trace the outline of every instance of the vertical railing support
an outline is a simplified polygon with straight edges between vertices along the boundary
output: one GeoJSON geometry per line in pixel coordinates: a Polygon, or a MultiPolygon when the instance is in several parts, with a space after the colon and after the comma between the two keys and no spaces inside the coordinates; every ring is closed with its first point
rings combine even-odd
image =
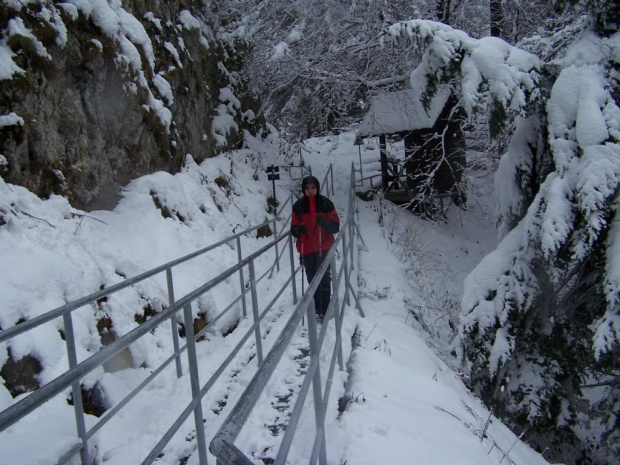
{"type": "Polygon", "coordinates": [[[350,247],[350,269],[352,272],[355,268],[354,261],[354,243],[355,245],[354,236],[355,234],[353,222],[353,215],[351,212],[349,217],[350,219],[348,226],[349,231],[350,247]]]}
{"type": "Polygon", "coordinates": [[[336,255],[334,254],[331,265],[332,273],[331,272],[333,295],[333,302],[335,326],[338,348],[338,361],[340,370],[344,371],[344,365],[342,349],[342,341],[339,339],[342,333],[342,316],[340,311],[339,298],[337,284],[338,284],[337,273],[336,255]]]}
{"type": "Polygon", "coordinates": [[[197,358],[196,344],[193,323],[193,317],[190,303],[184,306],[184,319],[189,368],[190,381],[192,394],[192,398],[198,400],[194,409],[194,415],[199,458],[200,465],[207,465],[207,452],[206,441],[204,431],[204,423],[202,407],[202,403],[200,397],[200,387],[197,358]]]}
{"type": "MultiPolygon", "coordinates": [[[[243,266],[239,270],[239,275],[241,295],[243,315],[245,318],[247,315],[247,308],[245,286],[244,279],[243,266]]],[[[238,261],[240,263],[242,260],[242,256],[241,243],[240,236],[238,236],[236,240],[238,261]]]]}
{"type": "Polygon", "coordinates": [[[290,254],[290,259],[291,277],[292,277],[291,281],[293,296],[293,304],[297,304],[298,299],[297,295],[296,278],[295,280],[296,266],[294,253],[292,236],[293,235],[289,234],[288,243],[290,254]]]}
{"type": "Polygon", "coordinates": [[[327,465],[327,459],[324,426],[324,415],[322,407],[322,397],[321,374],[319,358],[320,354],[318,343],[316,316],[313,305],[309,305],[306,311],[308,323],[308,333],[310,345],[311,364],[315,358],[317,361],[317,366],[314,373],[312,383],[314,403],[315,419],[316,431],[322,435],[321,442],[321,447],[319,453],[319,465],[327,465]]]}
{"type": "Polygon", "coordinates": [[[273,222],[274,237],[275,247],[275,254],[276,266],[277,272],[280,272],[279,248],[278,236],[276,218],[274,215],[273,222]]]}
{"type": "MultiPolygon", "coordinates": [[[[182,374],[182,366],[180,357],[179,352],[180,348],[178,332],[176,318],[176,313],[170,316],[172,339],[173,337],[173,347],[176,354],[175,361],[177,376],[177,378],[181,378],[182,374]]],[[[173,281],[171,268],[167,268],[166,271],[167,285],[169,301],[169,305],[172,306],[175,302],[173,281]]]]}
{"type": "MultiPolygon", "coordinates": [[[[76,427],[78,435],[82,443],[82,447],[80,453],[82,464],[90,464],[83,405],[80,381],[76,380],[72,385],[72,393],[76,423],[76,427]]],[[[65,336],[69,366],[72,370],[77,364],[77,356],[74,333],[71,313],[65,313],[63,317],[65,336]]]]}
{"type": "Polygon", "coordinates": [[[260,321],[258,303],[256,285],[255,269],[254,264],[254,260],[249,262],[250,283],[251,287],[252,307],[254,322],[254,329],[256,342],[258,366],[262,366],[263,360],[262,341],[260,329],[260,321]]]}
{"type": "Polygon", "coordinates": [[[348,264],[347,247],[347,241],[346,232],[343,232],[343,238],[342,242],[343,246],[343,264],[345,276],[345,294],[344,298],[346,303],[346,305],[350,306],[350,298],[349,293],[350,283],[349,268],[348,264]]]}

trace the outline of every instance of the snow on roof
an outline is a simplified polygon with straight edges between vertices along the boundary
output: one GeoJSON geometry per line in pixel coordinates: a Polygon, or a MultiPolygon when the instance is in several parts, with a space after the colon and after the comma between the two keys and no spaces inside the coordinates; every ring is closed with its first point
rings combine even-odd
{"type": "Polygon", "coordinates": [[[429,111],[426,111],[420,99],[421,95],[418,91],[410,89],[396,92],[385,93],[377,96],[371,100],[370,109],[360,124],[358,134],[363,137],[375,136],[382,134],[392,134],[400,132],[432,127],[445,105],[450,94],[450,87],[441,87],[433,98],[429,111]]]}

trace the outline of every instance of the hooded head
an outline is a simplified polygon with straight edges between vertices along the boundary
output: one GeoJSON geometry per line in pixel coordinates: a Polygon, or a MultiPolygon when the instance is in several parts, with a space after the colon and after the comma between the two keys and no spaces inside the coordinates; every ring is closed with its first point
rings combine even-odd
{"type": "Polygon", "coordinates": [[[315,185],[317,189],[317,194],[320,190],[320,185],[319,180],[315,177],[310,175],[306,177],[302,180],[301,187],[302,192],[305,196],[305,188],[309,185],[315,185]]]}

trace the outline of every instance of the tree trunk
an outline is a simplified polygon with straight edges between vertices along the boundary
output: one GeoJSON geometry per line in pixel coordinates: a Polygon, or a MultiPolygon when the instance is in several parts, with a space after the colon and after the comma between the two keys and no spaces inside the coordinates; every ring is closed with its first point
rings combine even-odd
{"type": "Polygon", "coordinates": [[[491,36],[496,37],[502,37],[502,25],[504,18],[503,8],[502,7],[501,0],[490,0],[490,28],[491,36]]]}
{"type": "Polygon", "coordinates": [[[450,25],[450,12],[451,0],[437,0],[436,5],[436,12],[438,21],[448,25],[450,25]]]}

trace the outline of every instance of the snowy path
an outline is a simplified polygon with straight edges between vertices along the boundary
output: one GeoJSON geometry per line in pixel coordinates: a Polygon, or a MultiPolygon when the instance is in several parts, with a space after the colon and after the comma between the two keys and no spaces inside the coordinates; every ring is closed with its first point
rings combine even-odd
{"type": "MultiPolygon", "coordinates": [[[[363,465],[390,464],[422,464],[435,465],[512,463],[518,465],[540,465],[549,463],[527,445],[517,440],[516,436],[494,416],[481,443],[480,437],[490,415],[482,403],[469,392],[457,374],[440,359],[425,341],[430,338],[413,322],[412,302],[423,304],[427,296],[419,294],[419,290],[430,287],[424,282],[439,279],[430,273],[419,276],[422,285],[414,286],[408,280],[408,271],[389,248],[378,222],[379,201],[364,202],[358,200],[359,224],[367,248],[360,253],[359,278],[361,301],[366,318],[356,316],[357,342],[349,363],[350,376],[346,388],[346,410],[339,415],[329,411],[327,431],[327,449],[330,464],[363,465]]],[[[466,270],[471,269],[484,254],[484,236],[481,232],[481,216],[468,219],[459,218],[458,227],[418,222],[416,227],[427,230],[417,232],[430,253],[445,260],[447,282],[432,284],[445,287],[445,292],[459,293],[466,270]]],[[[319,139],[314,146],[313,172],[321,179],[329,164],[333,165],[336,190],[333,200],[339,209],[345,205],[351,162],[358,163],[358,150],[345,135],[334,149],[319,139]]],[[[372,157],[378,158],[378,150],[366,147],[373,154],[361,153],[365,171],[372,157]]],[[[472,208],[471,215],[487,214],[472,208]]],[[[300,456],[298,463],[305,463],[300,456]]]]}
{"type": "MultiPolygon", "coordinates": [[[[400,226],[416,223],[401,236],[423,243],[425,250],[442,269],[418,268],[413,281],[410,267],[401,263],[394,242],[390,243],[395,223],[387,223],[383,234],[377,223],[379,201],[359,202],[359,219],[367,250],[361,252],[358,266],[361,303],[368,317],[362,318],[353,307],[347,307],[344,325],[343,348],[350,373],[336,371],[327,408],[326,433],[329,465],[402,464],[496,464],[502,459],[496,444],[518,465],[546,463],[522,443],[496,420],[490,425],[490,436],[480,443],[479,434],[490,415],[426,343],[429,335],[420,328],[440,334],[447,324],[428,325],[441,317],[444,307],[429,304],[428,290],[448,292],[458,298],[463,277],[484,254],[477,217],[470,211],[451,226],[441,227],[404,214],[397,218],[400,226]],[[412,308],[428,304],[423,326],[409,314],[412,308]],[[340,398],[350,399],[343,414],[338,412],[340,398]],[[357,344],[353,350],[350,339],[357,329],[357,344]]],[[[10,227],[0,229],[5,263],[21,263],[21,269],[0,268],[3,298],[8,311],[2,315],[7,325],[114,283],[229,236],[243,225],[264,222],[265,198],[271,191],[267,182],[257,182],[258,159],[253,152],[217,158],[173,176],[158,172],[135,181],[127,188],[126,197],[113,212],[93,212],[100,221],[81,222],[64,199],[56,197],[43,201],[22,189],[5,185],[3,191],[13,206],[10,227]],[[234,161],[233,194],[202,182],[231,172],[234,161]],[[174,211],[182,212],[188,223],[164,217],[154,203],[152,191],[174,211]],[[12,259],[24,250],[27,261],[12,259]]],[[[140,463],[191,399],[186,358],[182,377],[178,380],[172,365],[89,441],[94,456],[107,465],[140,463]]],[[[305,328],[300,328],[236,444],[259,465],[268,464],[278,446],[307,365],[308,346],[305,328]]],[[[75,439],[74,413],[62,394],[0,436],[2,458],[12,463],[55,463],[75,439]]],[[[118,371],[98,370],[84,380],[100,385],[110,409],[172,354],[170,330],[163,327],[132,347],[132,365],[118,371]]],[[[102,347],[95,322],[102,312],[112,313],[119,336],[134,328],[136,311],[148,301],[157,307],[167,299],[164,281],[160,280],[106,302],[94,312],[86,308],[75,316],[81,358],[102,347]]],[[[251,338],[203,399],[205,433],[208,443],[243,392],[258,367],[251,338]]],[[[353,132],[342,136],[305,141],[307,160],[320,180],[332,165],[336,190],[332,197],[343,219],[346,214],[351,163],[360,160],[353,132]]],[[[245,333],[252,330],[251,318],[245,318],[230,332],[237,317],[233,315],[205,335],[208,342],[197,344],[200,383],[206,383],[245,333]]],[[[174,274],[177,299],[238,261],[235,248],[223,247],[204,259],[183,266],[174,274]]],[[[22,351],[37,353],[46,368],[42,375],[45,381],[67,370],[64,342],[53,328],[45,338],[30,338],[22,351]]],[[[198,463],[194,420],[188,418],[157,460],[158,464],[198,463]]],[[[260,325],[264,354],[272,347],[295,305],[290,291],[285,292],[260,325]]],[[[313,405],[309,400],[288,463],[307,463],[314,433],[313,405]]],[[[221,310],[236,296],[239,284],[236,277],[196,304],[203,312],[221,310]]],[[[290,274],[286,258],[281,273],[260,284],[258,299],[263,308],[290,274]]],[[[371,173],[379,150],[369,142],[362,150],[365,176],[371,173]]],[[[263,246],[269,239],[244,238],[244,254],[263,246]]],[[[273,146],[267,146],[262,164],[281,163],[273,146]]],[[[8,391],[0,389],[0,408],[15,402],[8,391]]],[[[265,256],[256,265],[264,271],[272,262],[265,256]]],[[[278,198],[290,195],[283,181],[278,198]]],[[[334,331],[327,332],[327,347],[333,344],[334,331]]],[[[324,381],[328,363],[320,362],[324,381]]],[[[88,415],[89,428],[98,420],[88,415]]]]}
{"type": "MultiPolygon", "coordinates": [[[[487,437],[481,444],[480,435],[489,416],[487,409],[469,393],[457,375],[437,357],[411,323],[405,300],[412,291],[405,278],[407,272],[386,247],[386,241],[381,236],[373,203],[359,203],[360,223],[368,249],[360,255],[362,304],[367,317],[359,320],[359,346],[355,349],[350,364],[351,376],[347,389],[348,404],[345,413],[333,424],[328,436],[328,450],[339,450],[342,462],[348,465],[404,464],[498,464],[502,457],[494,442],[506,452],[513,444],[516,437],[497,420],[492,421],[487,437]]],[[[519,442],[510,451],[509,457],[518,465],[531,465],[548,463],[523,443],[519,442]]]]}

